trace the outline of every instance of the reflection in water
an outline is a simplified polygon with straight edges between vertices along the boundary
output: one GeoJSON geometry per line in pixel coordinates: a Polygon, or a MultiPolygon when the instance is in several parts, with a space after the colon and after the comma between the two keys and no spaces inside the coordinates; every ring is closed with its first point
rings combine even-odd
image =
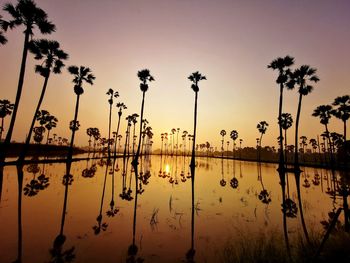
{"type": "MultiPolygon", "coordinates": [[[[224,249],[225,241],[231,237],[235,246],[238,229],[257,234],[262,230],[268,235],[274,231],[284,234],[286,243],[293,258],[300,235],[305,239],[303,223],[307,229],[310,239],[323,233],[324,249],[333,244],[331,240],[334,233],[342,232],[349,228],[348,198],[349,184],[345,176],[321,169],[307,169],[311,186],[307,188],[303,187],[304,174],[300,175],[300,183],[296,184],[291,180],[294,174],[290,173],[276,175],[276,165],[228,160],[196,158],[196,187],[192,186],[192,180],[182,181],[182,169],[186,175],[190,157],[174,157],[158,156],[140,158],[138,175],[131,168],[130,162],[127,157],[119,159],[120,171],[116,170],[118,159],[109,163],[98,161],[104,168],[100,168],[95,160],[62,164],[43,165],[18,168],[16,177],[16,167],[6,166],[0,175],[3,180],[2,184],[0,210],[0,246],[0,262],[47,262],[68,262],[73,260],[78,263],[91,262],[139,262],[143,260],[147,262],[217,262],[217,253],[224,249]],[[42,173],[49,179],[50,186],[38,192],[34,197],[28,198],[25,194],[25,188],[33,179],[37,180],[42,173]],[[234,190],[230,187],[223,188],[218,182],[222,179],[222,174],[230,179],[235,178],[239,180],[239,186],[234,190]],[[258,197],[260,192],[265,189],[273,201],[263,205],[258,197]],[[92,167],[96,167],[93,177],[75,176],[92,167]],[[169,179],[172,175],[175,182],[176,167],[177,165],[178,184],[170,184],[169,179]],[[91,228],[93,221],[100,234],[97,238],[91,228]],[[320,184],[313,183],[316,174],[320,174],[320,184]],[[54,204],[60,204],[64,207],[58,211],[54,204]],[[330,190],[326,194],[327,182],[327,176],[330,190]],[[326,191],[322,193],[322,179],[326,191]],[[109,227],[103,232],[104,223],[109,227]],[[200,215],[196,214],[200,208],[200,215]],[[329,231],[328,237],[324,235],[329,231]]],[[[250,241],[255,241],[253,234],[250,241]]]]}
{"type": "Polygon", "coordinates": [[[64,199],[61,220],[60,231],[53,242],[53,246],[50,250],[51,258],[51,263],[58,262],[72,262],[75,258],[75,248],[74,246],[65,250],[63,247],[66,240],[66,236],[64,234],[64,228],[66,217],[67,212],[68,196],[68,192],[69,186],[71,186],[74,180],[71,174],[71,162],[67,160],[66,167],[66,173],[63,177],[62,183],[65,187],[64,199]]]}

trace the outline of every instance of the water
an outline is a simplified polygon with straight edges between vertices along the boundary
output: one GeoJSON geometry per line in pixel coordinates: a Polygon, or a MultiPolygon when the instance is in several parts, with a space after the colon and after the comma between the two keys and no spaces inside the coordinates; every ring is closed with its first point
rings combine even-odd
{"type": "MultiPolygon", "coordinates": [[[[187,262],[186,253],[191,249],[191,208],[191,182],[189,174],[189,159],[181,157],[165,157],[154,156],[150,159],[142,161],[143,182],[138,180],[139,194],[135,195],[136,190],[135,175],[131,170],[130,159],[126,171],[126,176],[122,177],[123,167],[122,159],[117,160],[114,176],[109,166],[106,174],[107,165],[98,160],[82,161],[73,163],[71,169],[72,180],[71,185],[61,184],[66,171],[66,165],[62,163],[52,164],[27,165],[23,169],[23,186],[20,192],[17,184],[21,181],[14,166],[4,167],[1,192],[0,215],[0,262],[12,262],[19,258],[24,262],[59,262],[53,259],[61,258],[66,262],[72,259],[76,262],[137,262],[137,259],[143,259],[147,262],[187,262]],[[124,200],[119,196],[123,191],[123,181],[126,186],[124,200]],[[130,186],[132,200],[127,200],[130,186]]],[[[223,249],[229,240],[233,241],[242,234],[247,233],[253,235],[262,232],[277,231],[283,235],[283,220],[281,190],[275,164],[261,164],[260,170],[257,163],[205,158],[197,158],[194,206],[194,230],[193,238],[196,262],[219,262],[223,249]],[[231,182],[239,182],[234,189],[230,184],[232,178],[237,178],[231,182]]],[[[301,195],[306,226],[311,231],[324,232],[321,220],[328,220],[328,213],[341,205],[343,200],[338,197],[334,198],[328,192],[332,191],[331,174],[327,170],[304,168],[301,178],[301,195]]],[[[303,235],[299,208],[295,218],[287,218],[288,233],[291,240],[303,235]]],[[[289,196],[298,206],[298,201],[294,175],[289,174],[289,196]]]]}

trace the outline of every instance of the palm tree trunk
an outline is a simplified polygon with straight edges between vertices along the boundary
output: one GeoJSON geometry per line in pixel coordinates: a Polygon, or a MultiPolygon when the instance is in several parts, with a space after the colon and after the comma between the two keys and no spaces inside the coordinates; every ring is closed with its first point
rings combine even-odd
{"type": "Polygon", "coordinates": [[[298,107],[297,111],[296,122],[295,128],[296,126],[295,135],[295,144],[294,161],[294,169],[296,170],[300,170],[299,164],[298,153],[298,134],[299,124],[301,108],[302,98],[302,94],[300,94],[299,97],[298,107]]]}
{"type": "Polygon", "coordinates": [[[4,128],[4,116],[1,121],[0,136],[0,145],[2,141],[2,135],[4,128]]]}
{"type": "Polygon", "coordinates": [[[18,249],[18,254],[16,263],[17,262],[22,262],[22,199],[23,179],[23,166],[17,166],[18,182],[18,249]]]}
{"type": "Polygon", "coordinates": [[[59,236],[63,236],[64,227],[67,207],[68,195],[68,188],[69,184],[68,177],[70,175],[71,163],[68,161],[66,164],[66,176],[67,176],[65,184],[65,188],[64,201],[62,211],[61,223],[60,228],[60,232],[59,236]]]}
{"type": "Polygon", "coordinates": [[[120,121],[122,113],[120,110],[118,113],[119,118],[118,116],[118,121],[116,134],[114,148],[114,157],[116,157],[117,143],[119,133],[120,121]]]}
{"type": "Polygon", "coordinates": [[[140,152],[141,142],[142,127],[143,115],[144,107],[145,95],[145,91],[143,91],[143,95],[141,109],[140,122],[140,126],[139,139],[137,151],[133,161],[132,162],[133,166],[137,166],[138,164],[138,160],[140,152]]]}
{"type": "Polygon", "coordinates": [[[48,144],[49,137],[50,133],[50,130],[48,130],[47,138],[46,143],[47,146],[48,144]]]}
{"type": "Polygon", "coordinates": [[[25,73],[27,55],[28,51],[28,46],[30,34],[28,33],[31,32],[27,29],[25,32],[24,44],[22,58],[20,71],[18,84],[15,102],[8,131],[5,140],[3,144],[0,144],[0,162],[4,161],[6,156],[7,150],[11,141],[13,131],[15,123],[17,113],[20,101],[23,86],[25,73]]]}
{"type": "Polygon", "coordinates": [[[285,165],[286,165],[288,161],[287,154],[287,130],[285,130],[284,133],[285,134],[284,139],[285,144],[284,153],[284,161],[285,165]]]}
{"type": "Polygon", "coordinates": [[[306,239],[309,244],[310,244],[310,241],[308,233],[305,222],[303,211],[302,201],[301,197],[300,184],[300,170],[296,170],[295,172],[295,176],[297,192],[299,207],[300,214],[302,226],[305,236],[306,239]]]}
{"type": "Polygon", "coordinates": [[[72,159],[73,151],[74,140],[75,136],[76,129],[76,124],[78,115],[79,103],[80,95],[77,95],[76,105],[75,109],[74,122],[74,126],[72,132],[71,140],[70,145],[68,152],[68,154],[67,159],[70,160],[72,159]]]}
{"type": "Polygon", "coordinates": [[[40,109],[43,99],[44,98],[48,82],[49,77],[50,75],[50,71],[49,74],[45,77],[41,93],[37,106],[32,119],[31,126],[30,126],[26,140],[22,150],[17,161],[20,162],[24,161],[25,157],[29,147],[30,142],[33,129],[35,124],[37,113],[40,109]]]}
{"type": "Polygon", "coordinates": [[[110,138],[111,126],[111,122],[112,108],[112,104],[110,104],[109,118],[109,122],[108,135],[108,160],[110,160],[111,155],[110,142],[110,138]]]}
{"type": "Polygon", "coordinates": [[[279,107],[279,118],[278,116],[279,124],[279,130],[280,137],[279,139],[280,143],[280,147],[279,164],[279,169],[284,169],[284,158],[283,141],[282,125],[281,120],[282,111],[283,99],[283,85],[281,82],[280,86],[280,90],[279,107]]]}

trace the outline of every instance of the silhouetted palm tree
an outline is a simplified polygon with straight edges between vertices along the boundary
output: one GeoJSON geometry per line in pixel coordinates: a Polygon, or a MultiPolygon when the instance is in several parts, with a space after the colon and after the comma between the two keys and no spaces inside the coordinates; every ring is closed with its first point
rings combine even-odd
{"type": "Polygon", "coordinates": [[[7,115],[11,115],[12,111],[14,107],[14,103],[13,105],[9,100],[3,99],[5,100],[0,100],[0,116],[1,120],[0,135],[0,144],[2,140],[2,133],[4,130],[4,119],[7,115]]]}
{"type": "Polygon", "coordinates": [[[235,158],[235,143],[236,145],[235,141],[237,140],[238,136],[238,132],[236,130],[232,130],[230,133],[230,137],[233,141],[233,158],[235,158]]]}
{"type": "Polygon", "coordinates": [[[125,109],[127,109],[126,105],[123,103],[118,102],[116,106],[119,109],[118,114],[118,121],[116,133],[116,138],[114,146],[114,156],[116,156],[116,151],[117,139],[119,138],[119,134],[120,120],[122,115],[122,111],[125,109]]]}
{"type": "Polygon", "coordinates": [[[331,163],[333,166],[333,151],[331,145],[332,145],[328,128],[329,121],[332,115],[331,116],[332,110],[332,106],[330,105],[319,105],[314,111],[312,115],[312,116],[321,118],[320,119],[320,123],[324,125],[325,127],[325,134],[329,144],[330,145],[329,150],[330,148],[331,158],[331,163]]]}
{"type": "Polygon", "coordinates": [[[47,124],[46,122],[45,127],[47,130],[48,131],[46,144],[48,144],[50,133],[51,130],[57,126],[58,119],[54,116],[53,115],[49,115],[47,118],[47,124]]]}
{"type": "MultiPolygon", "coordinates": [[[[144,70],[139,71],[137,75],[141,82],[140,84],[140,88],[141,90],[143,95],[141,108],[140,123],[141,124],[142,124],[144,107],[145,95],[145,94],[148,89],[148,82],[154,81],[154,77],[150,75],[150,71],[148,69],[144,69],[144,70]]],[[[140,153],[141,142],[142,126],[143,125],[140,125],[139,140],[137,151],[135,157],[132,162],[133,166],[137,166],[140,153]]]]}
{"type": "Polygon", "coordinates": [[[112,109],[113,101],[113,97],[115,98],[119,97],[119,93],[117,91],[115,92],[114,93],[113,89],[109,89],[107,93],[106,93],[109,97],[108,101],[109,105],[109,118],[108,135],[108,160],[110,160],[110,153],[111,155],[110,144],[111,127],[112,109]]]}
{"type": "Polygon", "coordinates": [[[27,55],[29,46],[29,40],[34,34],[33,30],[35,26],[38,27],[39,31],[43,34],[49,34],[55,31],[55,26],[52,22],[48,21],[48,18],[46,12],[37,6],[33,0],[18,0],[17,4],[15,5],[8,3],[4,5],[3,10],[7,12],[11,16],[11,20],[8,21],[2,20],[0,25],[5,32],[8,28],[12,29],[18,26],[22,25],[25,27],[24,34],[24,44],[21,64],[18,83],[17,92],[15,101],[14,108],[9,127],[5,140],[4,144],[0,146],[0,158],[2,161],[5,157],[7,148],[11,141],[14,126],[20,101],[24,79],[26,64],[27,55]]]}
{"type": "Polygon", "coordinates": [[[346,127],[346,123],[350,116],[350,97],[349,95],[345,95],[343,96],[337,97],[332,104],[334,106],[338,106],[330,113],[336,117],[342,120],[343,122],[344,128],[344,132],[343,134],[345,142],[347,139],[346,127]]]}
{"type": "Polygon", "coordinates": [[[280,125],[284,131],[284,135],[285,157],[285,161],[287,161],[287,130],[291,127],[293,123],[293,119],[291,114],[289,113],[282,113],[281,116],[280,121],[280,125]]]}
{"type": "Polygon", "coordinates": [[[226,135],[226,131],[225,130],[221,130],[220,133],[220,134],[222,137],[222,142],[221,140],[222,144],[222,148],[221,146],[222,153],[222,157],[223,159],[224,145],[224,136],[226,135]]]}
{"type": "MultiPolygon", "coordinates": [[[[288,68],[294,64],[294,58],[287,55],[283,58],[279,57],[271,62],[271,63],[267,66],[273,70],[278,70],[279,74],[276,80],[276,82],[280,87],[279,108],[278,122],[280,122],[281,117],[282,113],[283,95],[283,91],[284,87],[288,87],[287,83],[289,82],[290,68],[288,68]]],[[[283,146],[282,127],[283,126],[279,125],[279,129],[280,137],[279,135],[280,143],[280,168],[284,167],[283,146]]]]}
{"type": "Polygon", "coordinates": [[[258,140],[259,145],[258,154],[258,160],[260,163],[261,159],[261,148],[263,135],[266,133],[267,127],[269,124],[265,121],[261,121],[257,124],[257,128],[260,134],[261,134],[260,137],[259,142],[258,140]]]}
{"type": "Polygon", "coordinates": [[[89,154],[90,152],[91,145],[92,139],[91,141],[93,134],[93,129],[94,128],[90,127],[88,128],[87,128],[86,132],[89,137],[89,142],[88,140],[89,146],[89,154]]]}
{"type": "MultiPolygon", "coordinates": [[[[80,97],[84,92],[82,85],[83,85],[83,81],[91,85],[93,85],[93,80],[95,80],[95,77],[91,72],[90,68],[82,66],[79,67],[75,66],[69,66],[68,68],[68,72],[74,76],[73,80],[74,86],[74,91],[77,96],[75,111],[73,123],[76,124],[77,122],[78,113],[79,107],[79,101],[80,97]]],[[[71,138],[67,159],[71,159],[72,157],[74,141],[75,133],[76,129],[72,129],[72,133],[71,138]]]]}
{"type": "Polygon", "coordinates": [[[40,108],[45,95],[48,82],[51,72],[55,74],[61,74],[61,69],[65,66],[63,60],[68,59],[68,55],[60,48],[60,45],[57,41],[42,39],[40,40],[34,40],[29,43],[29,51],[34,54],[36,60],[43,60],[40,64],[35,66],[35,72],[39,74],[44,77],[44,81],[41,93],[28,133],[25,144],[17,161],[23,161],[27,152],[29,145],[33,128],[35,123],[36,115],[40,108]]]}
{"type": "Polygon", "coordinates": [[[312,92],[313,88],[314,87],[308,83],[311,82],[315,82],[315,83],[319,81],[319,79],[316,75],[316,69],[311,67],[307,65],[302,65],[302,66],[294,71],[291,75],[292,80],[290,82],[289,87],[292,88],[296,85],[298,88],[299,97],[295,129],[295,153],[294,151],[295,157],[294,159],[295,163],[295,169],[299,171],[298,146],[298,138],[299,124],[301,108],[302,101],[302,97],[307,95],[312,92]]]}
{"type": "MultiPolygon", "coordinates": [[[[137,120],[137,118],[140,116],[136,113],[135,113],[130,116],[132,117],[131,121],[133,125],[133,132],[132,139],[133,137],[132,151],[133,155],[135,154],[135,150],[136,138],[135,131],[137,120]]],[[[142,128],[142,121],[141,119],[140,127],[142,128]]],[[[141,138],[142,130],[141,132],[140,136],[141,138]]]]}

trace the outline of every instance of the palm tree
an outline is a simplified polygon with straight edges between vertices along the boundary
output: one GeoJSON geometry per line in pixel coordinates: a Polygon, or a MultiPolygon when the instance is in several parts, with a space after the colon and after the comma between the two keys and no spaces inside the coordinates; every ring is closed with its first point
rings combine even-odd
{"type": "MultiPolygon", "coordinates": [[[[279,108],[278,122],[280,123],[282,112],[283,96],[283,90],[285,86],[289,89],[288,80],[289,82],[290,68],[288,68],[294,64],[294,58],[288,55],[283,58],[279,57],[271,62],[267,67],[272,69],[273,70],[278,70],[279,75],[278,76],[276,80],[276,82],[280,87],[279,108]]],[[[279,124],[279,129],[280,137],[279,135],[280,145],[280,164],[279,168],[280,168],[284,167],[283,146],[282,128],[281,124],[279,124]]]]}
{"type": "Polygon", "coordinates": [[[343,96],[337,97],[332,104],[333,106],[337,106],[338,107],[333,110],[332,110],[331,114],[338,118],[342,120],[344,125],[344,134],[343,134],[345,142],[346,142],[347,138],[346,130],[346,123],[350,116],[350,97],[349,95],[345,95],[343,96]]]}
{"type": "MultiPolygon", "coordinates": [[[[135,132],[136,134],[135,130],[137,121],[137,118],[140,116],[136,113],[135,113],[131,115],[131,121],[133,125],[133,132],[132,139],[133,137],[132,152],[134,156],[135,153],[135,148],[137,135],[136,137],[135,132]]],[[[142,129],[142,119],[140,125],[141,127],[142,129]]],[[[142,130],[141,132],[140,136],[141,138],[142,130]]]]}
{"type": "MultiPolygon", "coordinates": [[[[0,45],[5,45],[7,42],[7,40],[5,36],[4,36],[2,31],[0,31],[0,45]]],[[[1,14],[0,17],[0,27],[1,29],[1,25],[3,21],[2,18],[1,14]]]]}
{"type": "Polygon", "coordinates": [[[15,5],[8,3],[4,5],[3,10],[10,14],[12,19],[8,21],[2,20],[0,24],[1,28],[6,32],[8,28],[12,29],[16,27],[21,25],[25,26],[24,35],[24,44],[21,64],[16,97],[14,107],[13,114],[12,114],[8,132],[7,133],[4,144],[0,146],[0,159],[3,161],[6,155],[6,151],[11,140],[21,96],[23,86],[26,64],[27,55],[29,47],[29,40],[34,34],[33,30],[35,26],[38,27],[39,31],[43,34],[49,34],[55,31],[55,26],[52,22],[48,21],[48,17],[45,11],[38,7],[33,0],[18,0],[17,4],[15,5]]]}
{"type": "MultiPolygon", "coordinates": [[[[150,71],[147,69],[143,69],[145,70],[138,71],[138,73],[137,75],[141,82],[140,84],[140,88],[142,92],[143,95],[141,108],[140,123],[140,124],[142,124],[144,107],[145,95],[145,94],[148,89],[148,82],[154,81],[154,78],[151,74],[150,76],[150,71]]],[[[141,138],[142,130],[142,125],[141,125],[140,125],[139,139],[137,151],[135,157],[132,162],[133,166],[135,166],[136,167],[138,163],[138,159],[140,154],[141,138]]]]}
{"type": "Polygon", "coordinates": [[[230,133],[230,137],[233,141],[233,158],[235,158],[235,144],[236,144],[235,142],[238,137],[238,132],[236,130],[232,130],[230,133]]]}
{"type": "MultiPolygon", "coordinates": [[[[68,68],[68,72],[74,76],[73,81],[71,81],[75,84],[74,87],[74,91],[77,96],[75,111],[74,117],[73,124],[77,123],[79,104],[80,95],[84,94],[84,90],[82,86],[83,82],[85,82],[91,85],[93,85],[93,80],[95,80],[95,77],[91,72],[90,68],[82,66],[79,67],[75,66],[69,66],[68,68]]],[[[72,158],[73,148],[75,133],[76,129],[74,128],[72,131],[71,139],[67,159],[71,159],[72,158]]]]}
{"type": "Polygon", "coordinates": [[[48,144],[50,133],[51,130],[57,126],[58,119],[54,116],[53,115],[49,115],[47,118],[47,122],[45,126],[45,127],[47,130],[48,131],[46,144],[48,144]]]}
{"type": "Polygon", "coordinates": [[[110,143],[111,127],[112,109],[113,101],[113,97],[115,98],[119,97],[119,93],[117,91],[115,92],[114,93],[113,89],[109,89],[107,93],[106,93],[109,97],[108,104],[109,102],[109,120],[108,137],[108,160],[110,160],[110,154],[111,152],[110,147],[110,143]]]}
{"type": "Polygon", "coordinates": [[[325,127],[325,133],[326,137],[328,140],[331,157],[331,163],[333,166],[333,152],[332,150],[330,136],[328,128],[329,121],[332,115],[332,106],[330,105],[319,105],[314,111],[312,115],[312,116],[321,118],[320,119],[320,123],[324,125],[325,127]]]}
{"type": "Polygon", "coordinates": [[[0,144],[2,140],[2,133],[4,130],[4,119],[7,115],[11,115],[12,111],[14,107],[14,103],[13,105],[9,100],[3,99],[5,100],[0,100],[0,116],[1,120],[0,135],[0,144]]]}
{"type": "Polygon", "coordinates": [[[258,141],[259,143],[258,158],[259,163],[261,159],[261,150],[262,138],[265,133],[266,133],[267,127],[268,126],[270,125],[265,121],[260,121],[257,126],[257,128],[259,132],[260,134],[261,132],[260,139],[258,141]]]}
{"type": "MultiPolygon", "coordinates": [[[[202,80],[206,80],[206,76],[203,75],[197,71],[197,72],[192,73],[188,78],[193,84],[191,86],[192,89],[195,93],[195,99],[194,118],[194,132],[192,136],[192,155],[191,162],[190,166],[194,173],[195,163],[195,152],[196,138],[197,118],[197,105],[198,95],[199,89],[198,82],[202,80]]],[[[194,180],[194,175],[192,174],[193,182],[194,180]]]]}
{"type": "Polygon", "coordinates": [[[316,69],[311,67],[307,65],[302,65],[302,66],[294,71],[291,75],[292,80],[290,82],[289,87],[292,88],[296,85],[298,86],[299,99],[296,119],[295,132],[295,152],[294,150],[295,158],[294,157],[295,164],[295,168],[296,170],[300,170],[299,166],[298,153],[298,135],[300,115],[301,110],[302,98],[312,92],[313,88],[313,86],[307,82],[315,82],[315,83],[319,81],[319,79],[316,75],[316,69]]]}
{"type": "Polygon", "coordinates": [[[114,156],[116,156],[116,152],[117,138],[119,138],[119,133],[120,121],[122,114],[122,110],[127,109],[126,105],[123,103],[118,102],[116,106],[119,109],[118,114],[118,121],[116,134],[116,138],[114,148],[114,156]]]}
{"type": "Polygon", "coordinates": [[[220,134],[222,137],[222,142],[221,140],[222,144],[222,148],[221,146],[222,152],[222,157],[223,159],[224,145],[224,136],[226,135],[226,131],[225,130],[221,130],[220,133],[220,134]]]}
{"type": "Polygon", "coordinates": [[[285,155],[285,163],[287,160],[287,130],[291,127],[293,123],[293,119],[291,114],[289,113],[282,113],[281,116],[280,121],[280,125],[284,131],[284,143],[285,149],[284,147],[285,155]]]}
{"type": "Polygon", "coordinates": [[[89,146],[89,152],[90,154],[91,142],[92,140],[91,139],[94,133],[93,130],[95,128],[90,127],[88,128],[87,128],[86,132],[89,137],[89,142],[88,140],[89,146]]]}
{"type": "Polygon", "coordinates": [[[34,40],[29,43],[29,51],[34,54],[36,60],[43,60],[40,64],[35,66],[35,72],[39,74],[44,77],[44,81],[41,93],[31,124],[26,140],[25,144],[20,154],[18,161],[23,161],[27,152],[29,145],[33,128],[35,123],[36,113],[39,111],[44,98],[48,82],[51,72],[55,74],[61,74],[61,69],[65,66],[63,60],[68,59],[68,55],[60,48],[60,44],[56,41],[52,40],[40,39],[42,40],[34,40]]]}

